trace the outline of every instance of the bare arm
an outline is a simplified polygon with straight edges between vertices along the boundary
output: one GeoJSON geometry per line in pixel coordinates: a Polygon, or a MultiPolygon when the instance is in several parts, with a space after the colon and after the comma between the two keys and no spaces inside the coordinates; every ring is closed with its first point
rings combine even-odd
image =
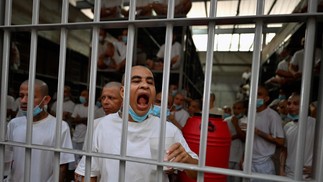
{"type": "Polygon", "coordinates": [[[59,182],[64,182],[65,178],[66,178],[67,168],[67,164],[61,164],[60,167],[59,182]]]}
{"type": "Polygon", "coordinates": [[[289,70],[295,78],[297,78],[301,77],[301,74],[298,69],[299,69],[297,65],[290,64],[289,69],[289,70]]]}
{"type": "Polygon", "coordinates": [[[280,153],[279,159],[280,163],[279,171],[279,175],[283,176],[287,175],[285,173],[285,166],[287,155],[287,151],[286,147],[282,147],[280,153]]]}
{"type": "Polygon", "coordinates": [[[238,123],[239,120],[234,116],[233,116],[231,120],[232,123],[237,133],[236,136],[238,138],[242,141],[245,141],[246,133],[243,131],[241,129],[238,123]]]}
{"type": "Polygon", "coordinates": [[[268,134],[256,128],[255,129],[255,134],[261,137],[267,141],[272,143],[276,144],[276,145],[281,147],[284,146],[284,138],[280,138],[278,137],[274,138],[271,134],[268,134]]]}
{"type": "Polygon", "coordinates": [[[277,70],[276,73],[277,75],[283,77],[292,78],[293,76],[293,74],[289,71],[281,70],[277,70]]]}
{"type": "MultiPolygon", "coordinates": [[[[167,161],[183,163],[192,164],[198,164],[198,160],[191,157],[185,150],[183,146],[179,143],[176,143],[171,146],[171,147],[167,149],[165,159],[167,161]]],[[[191,178],[196,179],[197,177],[197,171],[191,170],[184,170],[187,175],[191,178]]]]}
{"type": "Polygon", "coordinates": [[[168,120],[170,121],[177,127],[181,130],[182,130],[182,127],[175,118],[173,114],[171,114],[168,116],[168,120]]]}

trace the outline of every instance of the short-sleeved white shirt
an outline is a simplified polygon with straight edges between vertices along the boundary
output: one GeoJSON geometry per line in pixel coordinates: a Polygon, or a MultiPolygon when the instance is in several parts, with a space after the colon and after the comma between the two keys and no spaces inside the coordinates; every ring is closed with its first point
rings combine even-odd
{"type": "Polygon", "coordinates": [[[16,111],[17,108],[14,97],[13,97],[9,95],[7,95],[7,109],[12,109],[10,110],[16,111]]]}
{"type": "Polygon", "coordinates": [[[184,109],[183,108],[179,110],[174,113],[174,116],[177,122],[183,127],[184,127],[189,117],[189,113],[184,109]]]}
{"type": "Polygon", "coordinates": [[[285,60],[283,60],[280,62],[279,63],[277,67],[277,70],[289,71],[289,63],[285,60]]]}
{"type": "MultiPolygon", "coordinates": [[[[75,127],[75,128],[72,139],[73,142],[80,143],[84,142],[85,137],[86,133],[87,126],[84,124],[77,124],[75,127]]],[[[87,118],[88,116],[88,107],[87,107],[82,104],[76,104],[73,112],[71,116],[73,118],[74,118],[78,115],[82,118],[87,118]]]]}
{"type": "MultiPolygon", "coordinates": [[[[286,140],[287,154],[285,171],[287,176],[292,177],[294,177],[294,171],[297,159],[296,158],[298,132],[299,122],[301,121],[297,122],[291,121],[284,126],[285,136],[286,134],[286,140]]],[[[304,165],[307,166],[311,166],[312,164],[313,152],[314,143],[315,123],[315,119],[311,117],[308,117],[307,120],[306,136],[304,155],[304,165]]]]}
{"type": "MultiPolygon", "coordinates": [[[[158,146],[160,127],[160,118],[150,115],[146,120],[140,123],[134,122],[128,122],[127,149],[126,155],[129,156],[150,159],[154,158],[158,151],[158,146]]],[[[110,114],[102,118],[95,129],[93,139],[93,151],[101,153],[120,155],[122,119],[117,112],[113,114],[110,114]]],[[[125,180],[127,182],[147,182],[156,181],[156,166],[143,163],[138,163],[127,161],[126,165],[125,180]]],[[[92,158],[91,176],[100,176],[100,181],[118,181],[119,167],[119,161],[117,160],[97,158],[92,158]]],[[[190,150],[180,130],[171,123],[166,122],[166,134],[165,143],[172,144],[177,142],[181,143],[185,149],[193,158],[198,159],[197,155],[190,150]]],[[[84,162],[85,158],[83,157],[75,172],[84,176],[85,170],[84,162]]],[[[168,178],[166,174],[163,174],[163,181],[167,182],[168,178]]]]}
{"type": "MultiPolygon", "coordinates": [[[[272,137],[277,138],[284,138],[284,134],[281,122],[281,118],[277,112],[268,107],[266,109],[260,112],[257,112],[256,115],[255,127],[265,133],[272,135],[272,137]]],[[[259,136],[255,135],[254,138],[253,155],[252,162],[259,163],[261,163],[268,160],[275,152],[276,146],[275,144],[267,141],[259,136]]]]}
{"type": "Polygon", "coordinates": [[[115,48],[114,56],[113,57],[116,63],[119,64],[124,60],[126,59],[126,54],[127,46],[124,42],[118,41],[114,42],[113,43],[113,44],[115,48]]]}
{"type": "MultiPolygon", "coordinates": [[[[171,54],[171,58],[172,58],[178,55],[179,57],[180,55],[179,61],[178,61],[174,64],[172,65],[172,69],[175,69],[179,67],[180,65],[181,56],[182,48],[181,44],[178,42],[174,42],[172,45],[171,54]]],[[[165,44],[163,44],[160,48],[157,54],[155,55],[159,58],[163,58],[165,53],[165,44]]]]}
{"type": "MultiPolygon", "coordinates": [[[[231,141],[230,151],[230,155],[229,160],[231,162],[240,162],[240,161],[242,158],[244,151],[244,144],[240,139],[236,139],[231,141]]],[[[236,135],[237,133],[237,132],[231,120],[232,120],[232,116],[223,120],[226,121],[228,125],[229,131],[230,129],[231,136],[236,135]]],[[[244,121],[248,119],[244,116],[243,117],[239,119],[238,124],[240,124],[242,120],[244,121]]]]}
{"type": "Polygon", "coordinates": [[[105,111],[104,111],[103,107],[99,107],[101,108],[96,109],[94,115],[94,119],[100,118],[106,115],[105,111]]]}
{"type": "MultiPolygon", "coordinates": [[[[36,181],[40,182],[45,181],[53,181],[53,165],[50,165],[54,159],[54,152],[52,151],[40,150],[32,149],[31,162],[31,181],[36,181]]],[[[42,145],[51,147],[55,147],[56,124],[57,122],[55,117],[49,115],[41,121],[33,122],[32,127],[32,144],[42,145]]],[[[25,116],[21,116],[23,117],[18,117],[11,120],[8,125],[7,138],[10,142],[11,141],[26,143],[26,126],[27,120],[25,116]]],[[[10,177],[11,181],[24,181],[24,175],[25,149],[21,147],[12,147],[13,155],[13,161],[11,173],[10,177]]],[[[62,123],[61,140],[61,144],[62,148],[66,148],[73,149],[70,134],[70,130],[66,122],[64,120],[62,123]]],[[[66,153],[60,153],[60,164],[65,164],[74,161],[74,154],[66,153]]]]}
{"type": "MultiPolygon", "coordinates": [[[[63,103],[63,112],[66,112],[73,113],[75,105],[75,103],[73,101],[69,100],[65,101],[63,103]]],[[[57,101],[56,101],[52,104],[51,109],[51,110],[55,112],[56,114],[57,101]]]]}
{"type": "MultiPolygon", "coordinates": [[[[304,49],[302,49],[294,53],[294,55],[292,56],[290,64],[298,66],[298,71],[301,72],[302,72],[304,63],[304,49]]],[[[314,58],[314,64],[318,64],[316,63],[320,62],[321,54],[321,49],[317,48],[315,49],[314,58]]]]}

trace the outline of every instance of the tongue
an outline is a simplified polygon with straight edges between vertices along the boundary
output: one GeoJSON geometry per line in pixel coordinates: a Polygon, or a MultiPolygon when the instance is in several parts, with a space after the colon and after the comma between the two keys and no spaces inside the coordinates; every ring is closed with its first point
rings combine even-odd
{"type": "Polygon", "coordinates": [[[138,105],[146,105],[146,103],[147,103],[145,98],[144,97],[140,97],[138,100],[138,105]]]}

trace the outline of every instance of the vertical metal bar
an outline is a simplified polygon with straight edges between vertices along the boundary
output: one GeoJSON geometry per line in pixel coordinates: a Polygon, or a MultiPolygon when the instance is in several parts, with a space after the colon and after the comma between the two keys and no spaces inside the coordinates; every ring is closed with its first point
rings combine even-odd
{"type": "MultiPolygon", "coordinates": [[[[214,50],[215,27],[215,23],[216,22],[212,21],[208,23],[208,31],[207,52],[206,58],[205,75],[204,85],[203,102],[202,116],[201,129],[200,137],[199,156],[199,161],[198,166],[201,167],[205,167],[206,157],[206,150],[207,142],[208,128],[209,112],[211,84],[212,78],[213,58],[214,58],[213,54],[214,50]]],[[[210,9],[210,18],[212,18],[216,17],[217,5],[217,0],[211,0],[210,9]]],[[[199,170],[197,178],[198,182],[203,182],[204,180],[204,172],[200,171],[199,170]]]]}
{"type": "MultiPolygon", "coordinates": [[[[244,159],[244,166],[243,168],[245,173],[250,174],[251,174],[252,157],[253,149],[254,134],[254,130],[256,115],[256,105],[258,85],[260,71],[259,73],[261,62],[261,51],[262,45],[261,47],[262,37],[261,39],[262,34],[263,24],[262,20],[257,20],[256,23],[256,27],[254,41],[254,48],[252,60],[251,81],[250,94],[249,103],[248,116],[248,120],[246,140],[244,159]]],[[[257,2],[257,6],[256,15],[262,15],[264,12],[264,0],[258,0],[257,2]]]]}
{"type": "MultiPolygon", "coordinates": [[[[127,145],[128,122],[129,121],[128,116],[129,104],[130,92],[130,88],[131,70],[133,59],[133,50],[132,48],[134,45],[135,28],[133,24],[129,24],[128,26],[127,45],[126,62],[124,80],[124,93],[122,118],[123,118],[122,134],[121,139],[121,146],[120,153],[121,157],[126,157],[127,145]]],[[[119,182],[124,182],[125,180],[125,171],[126,161],[122,160],[121,162],[120,160],[119,173],[119,182]]],[[[130,1],[129,18],[129,20],[133,20],[135,19],[136,1],[130,1]]]]}
{"type": "MultiPolygon", "coordinates": [[[[302,180],[303,178],[304,153],[305,149],[304,149],[307,124],[306,124],[308,112],[309,101],[311,81],[311,77],[313,65],[313,56],[315,48],[314,45],[315,40],[316,22],[315,18],[311,17],[307,20],[307,27],[305,33],[304,60],[303,68],[302,73],[301,94],[300,99],[300,120],[305,122],[299,122],[297,142],[296,157],[294,177],[295,180],[302,180]],[[310,60],[308,61],[305,65],[305,60],[310,60]]],[[[316,11],[317,4],[317,0],[308,0],[308,13],[312,13],[316,11]]]]}
{"type": "MultiPolygon", "coordinates": [[[[56,120],[57,118],[56,127],[55,146],[56,150],[61,148],[61,140],[62,118],[63,109],[64,89],[65,72],[66,66],[66,56],[67,32],[66,28],[62,28],[60,34],[60,46],[59,63],[57,93],[56,120]]],[[[60,171],[60,152],[55,152],[54,155],[54,172],[53,170],[54,181],[59,181],[60,171]]],[[[68,21],[68,10],[69,4],[68,0],[63,0],[62,5],[62,12],[61,23],[66,24],[68,21]]]]}
{"type": "MultiPolygon", "coordinates": [[[[87,130],[87,137],[86,135],[87,145],[85,148],[86,152],[91,152],[92,150],[93,128],[94,112],[95,100],[95,91],[96,87],[97,71],[98,50],[99,38],[99,31],[100,27],[95,26],[92,30],[92,48],[91,57],[90,64],[91,62],[90,71],[90,78],[89,99],[89,107],[88,111],[87,130]]],[[[91,168],[91,158],[90,156],[86,156],[85,173],[85,180],[86,182],[90,182],[90,180],[91,174],[90,176],[91,168]]],[[[93,21],[95,22],[99,22],[100,20],[100,16],[101,0],[96,0],[94,6],[94,17],[93,21]]]]}
{"type": "MultiPolygon", "coordinates": [[[[26,144],[31,146],[32,142],[32,127],[33,119],[34,97],[34,90],[35,82],[37,51],[37,43],[38,39],[37,30],[32,28],[31,33],[31,41],[30,54],[30,58],[28,84],[28,91],[29,95],[28,96],[27,115],[27,119],[26,140],[26,144]]],[[[24,180],[28,182],[30,181],[31,169],[31,153],[32,149],[30,148],[25,148],[25,166],[24,180]]],[[[39,0],[33,0],[33,4],[32,25],[37,25],[39,20],[39,0]]]]}
{"type": "MultiPolygon", "coordinates": [[[[173,28],[173,24],[169,23],[168,22],[166,26],[165,47],[164,59],[163,72],[163,77],[162,98],[160,98],[164,101],[167,101],[168,95],[169,84],[170,74],[171,52],[172,46],[173,28]]],[[[165,147],[165,140],[166,124],[167,102],[162,102],[161,109],[162,114],[161,117],[161,121],[163,121],[159,124],[161,125],[160,132],[159,149],[158,158],[158,162],[162,162],[164,157],[164,153],[161,151],[164,151],[165,147]]],[[[174,17],[174,9],[175,5],[173,0],[168,0],[167,20],[168,19],[173,19],[174,17]]],[[[157,169],[157,180],[158,182],[162,182],[163,180],[163,166],[158,166],[157,169]]]]}
{"type": "MultiPolygon", "coordinates": [[[[323,121],[323,116],[322,112],[317,112],[316,124],[315,131],[315,138],[314,153],[313,158],[314,176],[316,181],[323,181],[323,172],[322,174],[323,166],[323,139],[322,141],[323,135],[323,123],[318,121],[323,121]]],[[[323,74],[321,73],[319,77],[319,91],[318,100],[317,111],[322,111],[323,101],[323,94],[322,96],[323,90],[323,74]]],[[[323,64],[322,63],[319,70],[323,70],[323,64]]],[[[320,36],[321,44],[323,38],[321,34],[320,36]]],[[[321,53],[321,61],[323,57],[321,53]]]]}
{"type": "MultiPolygon", "coordinates": [[[[0,140],[1,142],[5,141],[6,128],[7,124],[6,122],[7,116],[3,113],[7,113],[7,101],[8,82],[9,68],[10,46],[10,33],[8,30],[4,30],[3,35],[0,36],[0,41],[1,43],[3,39],[3,43],[0,48],[0,56],[2,57],[1,72],[1,100],[1,110],[0,133],[0,140]]],[[[8,0],[6,5],[4,1],[0,1],[0,17],[4,17],[2,18],[4,19],[0,18],[0,25],[9,25],[11,24],[11,20],[12,2],[8,0]],[[7,7],[4,6],[7,5],[7,7]]],[[[0,178],[2,181],[4,174],[4,163],[5,145],[0,144],[0,178]]]]}

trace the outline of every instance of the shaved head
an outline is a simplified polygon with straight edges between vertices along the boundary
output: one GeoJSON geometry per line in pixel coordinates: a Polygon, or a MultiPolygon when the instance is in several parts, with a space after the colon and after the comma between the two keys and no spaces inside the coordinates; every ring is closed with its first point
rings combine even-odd
{"type": "MultiPolygon", "coordinates": [[[[44,81],[37,79],[35,79],[35,87],[39,87],[41,92],[42,96],[44,96],[48,95],[48,86],[44,81]]],[[[28,85],[28,80],[26,80],[20,85],[28,85]]]]}

